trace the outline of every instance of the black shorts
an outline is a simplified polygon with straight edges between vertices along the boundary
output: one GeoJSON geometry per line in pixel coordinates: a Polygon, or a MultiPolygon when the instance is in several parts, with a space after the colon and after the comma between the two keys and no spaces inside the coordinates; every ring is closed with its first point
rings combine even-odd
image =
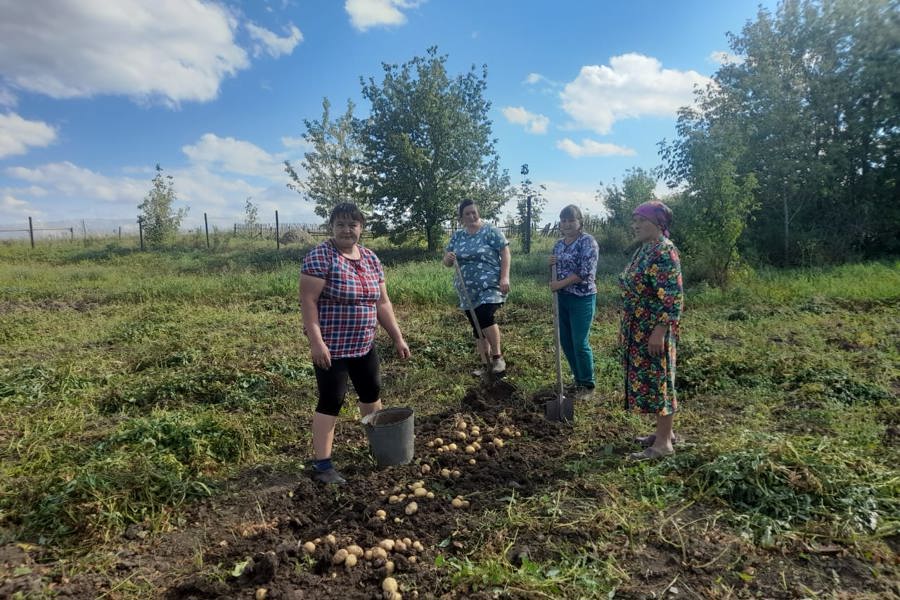
{"type": "Polygon", "coordinates": [[[368,404],[373,403],[379,400],[381,386],[378,355],[373,347],[367,354],[359,357],[332,359],[331,367],[326,370],[316,366],[315,373],[318,386],[319,396],[316,412],[337,417],[343,404],[347,389],[348,376],[352,382],[361,403],[368,404]]]}
{"type": "MultiPolygon", "coordinates": [[[[502,303],[486,303],[477,306],[474,310],[479,326],[483,330],[496,324],[494,317],[495,313],[502,305],[502,303]]],[[[470,311],[466,310],[464,312],[472,327],[474,337],[478,337],[477,329],[475,328],[475,324],[472,319],[470,311]]]]}

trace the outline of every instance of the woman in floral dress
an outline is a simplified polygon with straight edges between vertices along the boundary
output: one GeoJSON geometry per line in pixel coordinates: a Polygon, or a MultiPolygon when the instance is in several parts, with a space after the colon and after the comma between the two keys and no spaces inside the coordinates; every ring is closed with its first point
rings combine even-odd
{"type": "Polygon", "coordinates": [[[458,262],[463,277],[468,299],[460,286],[460,281],[456,282],[461,308],[469,319],[476,340],[478,354],[489,358],[491,372],[498,375],[505,372],[506,364],[501,348],[501,332],[494,319],[495,313],[504,302],[510,289],[510,253],[508,241],[499,229],[482,221],[477,206],[473,200],[465,200],[459,205],[458,214],[463,228],[454,232],[447,246],[443,261],[445,266],[452,267],[458,262]],[[468,309],[473,309],[484,338],[479,340],[476,328],[468,309]],[[469,299],[474,306],[468,306],[469,299]]]}
{"type": "Polygon", "coordinates": [[[676,348],[680,318],[683,306],[683,284],[678,250],[668,237],[672,214],[668,206],[658,201],[651,201],[640,205],[634,210],[632,228],[641,245],[620,277],[623,301],[623,309],[620,332],[625,376],[625,396],[627,409],[636,408],[645,414],[656,414],[656,433],[637,439],[647,447],[641,452],[631,454],[630,458],[638,460],[659,458],[673,453],[673,420],[678,408],[675,388],[676,348]]]}

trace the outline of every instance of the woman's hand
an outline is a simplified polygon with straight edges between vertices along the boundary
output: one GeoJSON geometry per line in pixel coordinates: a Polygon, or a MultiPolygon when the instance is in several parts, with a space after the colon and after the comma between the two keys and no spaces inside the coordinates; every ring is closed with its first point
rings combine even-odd
{"type": "Polygon", "coordinates": [[[456,262],[456,256],[454,252],[446,252],[443,259],[444,266],[453,266],[456,262]]]}
{"type": "Polygon", "coordinates": [[[326,370],[331,367],[331,362],[330,351],[324,343],[312,343],[310,348],[313,365],[326,370]]]}
{"type": "Polygon", "coordinates": [[[665,335],[668,329],[668,325],[662,324],[655,326],[648,340],[648,348],[650,355],[656,357],[662,355],[665,349],[665,335]]]}
{"type": "Polygon", "coordinates": [[[508,294],[510,290],[510,282],[508,276],[507,278],[501,277],[499,281],[499,288],[500,292],[504,294],[508,294]]]}
{"type": "Polygon", "coordinates": [[[555,280],[549,282],[549,287],[552,292],[556,292],[567,286],[564,280],[555,280]]]}
{"type": "Polygon", "coordinates": [[[548,265],[552,266],[553,265],[557,264],[557,257],[555,254],[551,254],[548,259],[548,265]]]}
{"type": "Polygon", "coordinates": [[[404,360],[410,358],[411,354],[410,350],[405,340],[401,337],[399,340],[395,341],[395,347],[398,357],[404,360]]]}

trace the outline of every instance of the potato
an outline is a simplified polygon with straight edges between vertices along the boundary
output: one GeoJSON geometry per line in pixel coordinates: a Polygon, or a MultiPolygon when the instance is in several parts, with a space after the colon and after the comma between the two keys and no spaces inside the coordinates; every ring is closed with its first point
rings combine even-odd
{"type": "Polygon", "coordinates": [[[424,483],[424,482],[420,481],[416,481],[408,486],[409,491],[414,491],[419,488],[423,487],[424,483]]]}
{"type": "Polygon", "coordinates": [[[444,453],[447,451],[445,446],[442,446],[437,448],[437,452],[440,454],[444,453]]]}
{"type": "Polygon", "coordinates": [[[443,468],[440,473],[442,477],[449,478],[451,475],[451,470],[447,468],[443,468]]]}
{"type": "Polygon", "coordinates": [[[381,520],[385,520],[386,516],[387,516],[385,511],[380,509],[375,512],[375,516],[381,520]]]}
{"type": "Polygon", "coordinates": [[[477,426],[473,426],[470,430],[469,432],[471,435],[476,437],[480,435],[480,428],[477,426]]]}
{"type": "Polygon", "coordinates": [[[456,422],[456,429],[460,430],[464,430],[468,427],[466,422],[461,419],[456,422]]]}
{"type": "Polygon", "coordinates": [[[476,459],[472,458],[468,460],[468,464],[471,465],[476,465],[477,463],[476,459]]]}
{"type": "Polygon", "coordinates": [[[268,590],[265,588],[258,588],[255,592],[255,600],[264,600],[266,599],[268,594],[268,590]]]}
{"type": "Polygon", "coordinates": [[[472,445],[467,445],[464,450],[465,450],[465,453],[470,454],[474,454],[476,451],[475,447],[472,445]]]}
{"type": "Polygon", "coordinates": [[[429,474],[431,471],[431,466],[428,464],[424,464],[421,466],[421,470],[422,474],[429,474]]]}
{"type": "Polygon", "coordinates": [[[410,538],[406,537],[401,540],[402,542],[408,546],[410,546],[412,545],[412,541],[410,538]]]}
{"type": "Polygon", "coordinates": [[[502,438],[496,437],[494,437],[492,441],[497,448],[501,448],[504,446],[504,442],[502,438]]]}
{"type": "Polygon", "coordinates": [[[355,544],[352,544],[346,547],[349,554],[354,556],[358,558],[359,557],[363,556],[364,552],[361,547],[355,544]]]}
{"type": "Polygon", "coordinates": [[[424,547],[421,542],[417,540],[417,541],[412,542],[412,546],[414,550],[420,552],[424,551],[424,547]]]}
{"type": "Polygon", "coordinates": [[[372,549],[369,549],[365,550],[364,555],[365,560],[372,560],[373,558],[373,551],[372,549]]]}
{"type": "Polygon", "coordinates": [[[435,446],[442,446],[444,442],[443,442],[442,438],[435,438],[434,443],[435,446]]]}
{"type": "Polygon", "coordinates": [[[417,563],[417,557],[415,555],[408,557],[408,559],[407,559],[409,563],[413,564],[417,563]]]}
{"type": "Polygon", "coordinates": [[[395,563],[392,561],[387,561],[384,566],[385,568],[385,572],[389,575],[393,573],[395,569],[395,563]]]}
{"type": "Polygon", "coordinates": [[[383,547],[379,546],[372,549],[372,555],[373,559],[387,559],[387,550],[383,547]]]}
{"type": "Polygon", "coordinates": [[[426,443],[426,446],[429,448],[433,448],[435,445],[434,441],[430,441],[426,443]]]}
{"type": "Polygon", "coordinates": [[[432,491],[428,491],[426,495],[426,498],[428,499],[432,499],[436,496],[435,495],[432,491]]]}
{"type": "Polygon", "coordinates": [[[414,497],[423,497],[427,495],[428,491],[428,490],[423,487],[420,487],[415,489],[414,493],[414,497]]]}
{"type": "Polygon", "coordinates": [[[302,547],[304,552],[308,554],[311,554],[315,552],[316,547],[315,543],[314,543],[310,541],[305,542],[302,547]]]}
{"type": "Polygon", "coordinates": [[[395,495],[391,495],[388,499],[389,504],[395,504],[400,502],[400,500],[399,496],[395,495]]]}
{"type": "Polygon", "coordinates": [[[379,547],[385,549],[383,550],[389,551],[393,550],[395,543],[393,539],[385,539],[378,543],[379,547]]]}
{"type": "Polygon", "coordinates": [[[503,427],[502,432],[501,430],[502,435],[506,436],[507,437],[511,437],[513,434],[512,430],[508,427],[503,427]]]}
{"type": "Polygon", "coordinates": [[[470,501],[466,500],[463,500],[462,503],[462,508],[464,509],[468,509],[470,506],[470,501]]]}
{"type": "Polygon", "coordinates": [[[451,505],[455,508],[462,508],[463,504],[463,501],[458,496],[451,501],[451,505]]]}
{"type": "Polygon", "coordinates": [[[408,515],[412,515],[416,513],[418,509],[417,503],[413,501],[408,504],[405,509],[405,513],[408,515]]]}
{"type": "Polygon", "coordinates": [[[402,553],[407,551],[407,545],[401,540],[396,540],[395,542],[395,546],[394,548],[395,552],[400,552],[402,553]]]}
{"type": "Polygon", "coordinates": [[[398,591],[398,584],[396,580],[392,577],[388,577],[383,580],[382,585],[382,590],[385,592],[393,593],[398,591]]]}
{"type": "Polygon", "coordinates": [[[332,558],[332,564],[338,565],[344,562],[349,555],[348,551],[344,547],[335,552],[332,558]]]}
{"type": "Polygon", "coordinates": [[[454,433],[454,438],[461,441],[466,440],[468,436],[465,431],[458,431],[454,433]]]}
{"type": "Polygon", "coordinates": [[[356,566],[358,560],[357,556],[353,555],[354,554],[349,554],[346,558],[344,562],[346,568],[351,568],[355,566],[356,566]]]}
{"type": "Polygon", "coordinates": [[[461,472],[458,470],[455,470],[451,471],[451,477],[454,478],[458,478],[461,476],[461,472]]]}
{"type": "Polygon", "coordinates": [[[398,524],[401,523],[401,519],[398,517],[394,517],[394,522],[398,524]]]}
{"type": "Polygon", "coordinates": [[[325,541],[330,544],[335,545],[336,545],[336,539],[334,535],[330,534],[326,535],[328,536],[325,536],[325,541]]]}
{"type": "Polygon", "coordinates": [[[455,452],[458,448],[457,444],[453,443],[452,443],[447,446],[449,451],[453,451],[455,452]]]}
{"type": "Polygon", "coordinates": [[[521,437],[522,433],[521,431],[515,431],[515,436],[517,437],[521,437]]]}

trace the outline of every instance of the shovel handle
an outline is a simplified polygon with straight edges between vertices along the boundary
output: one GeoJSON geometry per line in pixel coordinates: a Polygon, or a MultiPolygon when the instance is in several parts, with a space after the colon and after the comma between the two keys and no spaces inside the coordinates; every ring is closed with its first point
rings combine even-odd
{"type": "MultiPolygon", "coordinates": [[[[562,378],[561,359],[561,346],[560,337],[559,316],[558,291],[553,291],[552,296],[553,320],[554,330],[556,370],[560,410],[561,411],[564,397],[562,378]]],[[[551,266],[551,280],[556,282],[557,276],[557,268],[555,264],[551,266]]]]}
{"type": "MultiPolygon", "coordinates": [[[[472,302],[467,290],[461,270],[458,259],[454,263],[457,277],[467,306],[466,310],[469,314],[474,325],[477,337],[480,343],[485,339],[485,337],[480,325],[472,302]]],[[[490,365],[489,359],[485,351],[480,351],[482,362],[486,365],[490,365]]]]}

